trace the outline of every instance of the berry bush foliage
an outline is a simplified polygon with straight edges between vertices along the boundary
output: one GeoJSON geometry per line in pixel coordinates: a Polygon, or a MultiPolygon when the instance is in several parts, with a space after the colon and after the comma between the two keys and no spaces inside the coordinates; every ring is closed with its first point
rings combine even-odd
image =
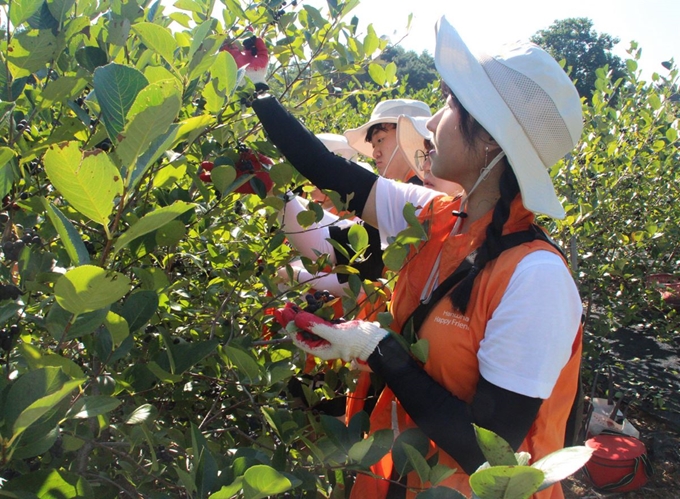
{"type": "MultiPolygon", "coordinates": [[[[369,421],[363,412],[346,424],[310,409],[319,401],[335,399],[357,376],[341,363],[311,366],[273,321],[273,310],[291,300],[304,307],[309,286],[281,278],[281,271],[297,255],[285,242],[278,217],[288,189],[311,189],[266,139],[246,103],[255,89],[222,45],[262,36],[271,52],[268,82],[275,94],[315,132],[336,132],[358,125],[384,95],[417,97],[437,106],[433,88],[414,96],[396,77],[396,66],[376,60],[387,44],[370,26],[361,34],[350,12],[359,0],[328,0],[324,11],[301,2],[228,0],[178,0],[171,9],[151,0],[0,0],[0,231],[0,496],[22,498],[261,498],[285,493],[295,497],[345,497],[353,473],[364,472],[394,445],[400,471],[414,470],[435,485],[451,473],[417,451],[428,446],[421,433],[407,432],[398,438],[379,432],[364,440],[369,421]],[[361,89],[354,76],[368,73],[376,85],[361,89]],[[302,386],[303,397],[291,393],[290,386],[302,386]]],[[[566,246],[575,239],[595,248],[613,235],[633,237],[636,248],[659,239],[661,227],[632,230],[637,210],[620,223],[621,231],[608,230],[613,187],[598,182],[621,183],[596,160],[602,152],[622,158],[634,146],[638,165],[650,161],[668,172],[671,154],[655,159],[668,144],[677,144],[677,109],[662,96],[676,85],[672,78],[658,99],[637,100],[644,123],[620,123],[620,135],[634,129],[641,142],[630,142],[613,132],[605,141],[596,137],[622,111],[604,98],[592,105],[598,119],[576,162],[561,164],[564,193],[585,187],[597,200],[571,197],[570,220],[557,227],[566,246]]],[[[362,287],[373,297],[381,289],[352,275],[343,306],[350,319],[362,287]]],[[[609,264],[591,267],[612,277],[627,246],[618,246],[609,264]]],[[[314,203],[298,218],[308,224],[321,219],[321,208],[314,203]]],[[[319,314],[339,300],[311,293],[319,314]]],[[[591,293],[611,299],[619,280],[591,293]]],[[[309,271],[327,266],[323,255],[316,261],[302,259],[309,271]]],[[[434,487],[422,497],[456,497],[434,487]]],[[[407,234],[394,254],[419,237],[407,234]]],[[[352,242],[361,247],[366,235],[356,230],[352,242]]],[[[616,87],[603,76],[603,96],[616,87]]],[[[632,169],[625,185],[642,181],[632,169]]],[[[390,259],[387,268],[397,270],[400,263],[390,259]]],[[[672,214],[657,198],[658,210],[672,214]]],[[[649,91],[641,86],[630,98],[649,91]]]]}
{"type": "MultiPolygon", "coordinates": [[[[286,191],[303,182],[264,137],[245,102],[254,89],[221,45],[262,35],[271,51],[270,86],[316,129],[336,125],[346,98],[330,96],[337,80],[347,87],[387,45],[371,30],[358,37],[356,24],[342,20],[357,2],[330,3],[328,10],[278,1],[180,1],[170,10],[157,1],[27,1],[0,2],[3,13],[0,59],[0,222],[2,230],[0,277],[0,496],[41,498],[47,489],[65,498],[163,497],[263,497],[292,489],[311,496],[343,487],[348,448],[361,439],[362,422],[338,437],[330,430],[337,421],[321,419],[303,404],[297,410],[287,388],[291,378],[301,373],[306,357],[283,340],[271,310],[289,299],[304,303],[305,285],[281,293],[277,273],[293,257],[276,220],[286,191]]],[[[339,376],[349,376],[347,368],[336,367],[308,397],[333,399],[339,376]]],[[[370,458],[354,456],[357,464],[370,458]]]]}

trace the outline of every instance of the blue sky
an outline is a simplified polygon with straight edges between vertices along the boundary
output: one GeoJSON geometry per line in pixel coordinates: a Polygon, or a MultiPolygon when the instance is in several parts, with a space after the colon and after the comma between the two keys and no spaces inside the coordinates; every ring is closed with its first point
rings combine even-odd
{"type": "MultiPolygon", "coordinates": [[[[520,39],[527,39],[537,31],[548,27],[556,20],[571,17],[587,17],[593,20],[595,30],[599,33],[607,33],[621,39],[614,52],[623,58],[627,57],[626,51],[632,39],[637,41],[642,50],[641,67],[644,77],[648,78],[654,71],[665,73],[660,63],[674,57],[676,64],[680,63],[680,0],[620,0],[615,2],[602,0],[569,0],[565,1],[545,0],[482,0],[477,2],[450,0],[362,0],[352,13],[358,17],[362,33],[371,22],[379,35],[388,35],[394,42],[405,36],[409,13],[413,14],[410,33],[402,40],[401,45],[408,50],[434,52],[434,23],[444,13],[470,47],[492,49],[504,43],[520,39]]],[[[325,0],[302,0],[307,3],[318,7],[327,5],[325,0]]]]}

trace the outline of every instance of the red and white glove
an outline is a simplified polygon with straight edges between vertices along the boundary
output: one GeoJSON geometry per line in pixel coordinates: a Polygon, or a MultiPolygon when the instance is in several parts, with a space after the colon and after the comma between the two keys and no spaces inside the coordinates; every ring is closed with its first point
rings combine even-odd
{"type": "Polygon", "coordinates": [[[242,47],[236,46],[233,42],[224,44],[220,49],[228,51],[233,56],[238,68],[245,68],[246,76],[258,87],[268,87],[265,80],[269,60],[269,56],[267,48],[262,38],[253,36],[244,41],[242,47]]]}
{"type": "Polygon", "coordinates": [[[275,313],[276,320],[285,327],[294,344],[306,352],[324,360],[341,359],[348,361],[357,359],[364,362],[374,352],[379,342],[389,333],[376,322],[360,321],[349,321],[336,324],[327,321],[311,313],[303,311],[289,302],[284,309],[278,309],[275,313]]]}

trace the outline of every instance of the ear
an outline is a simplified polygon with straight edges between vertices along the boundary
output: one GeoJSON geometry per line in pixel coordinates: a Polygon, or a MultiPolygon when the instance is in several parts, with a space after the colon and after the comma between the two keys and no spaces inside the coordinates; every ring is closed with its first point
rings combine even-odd
{"type": "Polygon", "coordinates": [[[496,152],[496,151],[500,152],[501,148],[497,141],[489,134],[486,132],[484,132],[481,138],[482,142],[489,152],[496,152]]]}

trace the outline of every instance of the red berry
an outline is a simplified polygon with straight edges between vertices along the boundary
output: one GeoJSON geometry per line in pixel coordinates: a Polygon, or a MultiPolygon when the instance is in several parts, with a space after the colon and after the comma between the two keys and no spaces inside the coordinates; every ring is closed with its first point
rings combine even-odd
{"type": "Polygon", "coordinates": [[[210,161],[205,161],[201,162],[200,166],[203,171],[210,172],[214,167],[214,163],[210,161]]]}
{"type": "Polygon", "coordinates": [[[206,183],[210,183],[212,182],[211,175],[210,171],[204,171],[199,174],[199,178],[204,182],[206,183]]]}
{"type": "MultiPolygon", "coordinates": [[[[249,149],[243,149],[240,153],[239,158],[236,163],[237,178],[243,175],[252,174],[263,183],[265,192],[267,192],[274,186],[267,168],[275,163],[272,159],[260,153],[255,152],[249,149]]],[[[236,192],[243,194],[255,194],[251,180],[247,182],[236,189],[236,192]]]]}

